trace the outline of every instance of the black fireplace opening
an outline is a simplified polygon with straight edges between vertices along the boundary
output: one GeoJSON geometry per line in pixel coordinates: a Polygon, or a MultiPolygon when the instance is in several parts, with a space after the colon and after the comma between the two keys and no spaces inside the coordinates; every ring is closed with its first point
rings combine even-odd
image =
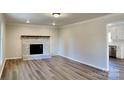
{"type": "Polygon", "coordinates": [[[43,44],[30,44],[30,55],[39,54],[43,54],[43,44]]]}

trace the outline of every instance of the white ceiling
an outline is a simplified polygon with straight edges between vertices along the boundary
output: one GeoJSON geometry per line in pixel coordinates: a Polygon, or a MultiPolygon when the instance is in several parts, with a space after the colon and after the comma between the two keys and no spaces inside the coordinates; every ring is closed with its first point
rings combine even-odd
{"type": "Polygon", "coordinates": [[[6,21],[9,23],[16,23],[25,24],[26,22],[26,20],[30,20],[31,23],[29,24],[42,25],[52,25],[53,22],[56,23],[57,26],[61,26],[74,23],[77,22],[86,20],[102,16],[109,14],[107,13],[61,13],[61,16],[58,18],[53,17],[51,13],[5,13],[6,21]]]}

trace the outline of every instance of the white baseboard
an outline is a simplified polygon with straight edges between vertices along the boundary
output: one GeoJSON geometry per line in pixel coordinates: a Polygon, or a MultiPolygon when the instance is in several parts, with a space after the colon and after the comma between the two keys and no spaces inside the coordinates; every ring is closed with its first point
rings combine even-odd
{"type": "Polygon", "coordinates": [[[60,56],[57,54],[53,54],[50,56],[60,56]]]}
{"type": "Polygon", "coordinates": [[[6,58],[6,60],[17,59],[22,59],[22,57],[9,57],[11,58],[6,58]]]}
{"type": "Polygon", "coordinates": [[[99,69],[103,71],[108,72],[109,70],[105,68],[103,68],[90,64],[86,62],[77,60],[70,57],[65,56],[61,55],[58,55],[64,57],[71,60],[84,64],[90,66],[94,68],[99,69]]]}
{"type": "Polygon", "coordinates": [[[1,67],[0,74],[0,78],[1,78],[3,71],[6,61],[6,59],[4,59],[4,60],[1,67]]]}

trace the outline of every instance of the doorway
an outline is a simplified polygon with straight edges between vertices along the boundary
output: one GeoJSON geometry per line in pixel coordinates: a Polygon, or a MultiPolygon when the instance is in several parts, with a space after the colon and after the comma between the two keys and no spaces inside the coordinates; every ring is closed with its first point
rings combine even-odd
{"type": "Polygon", "coordinates": [[[124,22],[116,22],[108,24],[107,25],[107,50],[108,48],[107,53],[109,68],[109,79],[124,79],[124,71],[123,73],[124,69],[124,22]]]}
{"type": "Polygon", "coordinates": [[[107,39],[108,46],[109,52],[108,50],[109,54],[109,58],[112,58],[110,57],[120,59],[124,59],[124,22],[115,22],[117,23],[112,23],[107,25],[107,29],[108,41],[107,39]]]}

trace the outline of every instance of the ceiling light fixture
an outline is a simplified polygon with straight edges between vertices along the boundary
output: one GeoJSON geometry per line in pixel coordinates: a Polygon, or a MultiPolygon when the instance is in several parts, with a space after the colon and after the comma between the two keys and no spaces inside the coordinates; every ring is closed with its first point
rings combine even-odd
{"type": "Polygon", "coordinates": [[[57,24],[53,23],[51,24],[54,26],[57,24]]]}
{"type": "Polygon", "coordinates": [[[27,20],[26,23],[30,23],[30,20],[27,20]]]}
{"type": "Polygon", "coordinates": [[[62,14],[60,13],[52,13],[53,16],[57,18],[58,17],[62,14]]]}

